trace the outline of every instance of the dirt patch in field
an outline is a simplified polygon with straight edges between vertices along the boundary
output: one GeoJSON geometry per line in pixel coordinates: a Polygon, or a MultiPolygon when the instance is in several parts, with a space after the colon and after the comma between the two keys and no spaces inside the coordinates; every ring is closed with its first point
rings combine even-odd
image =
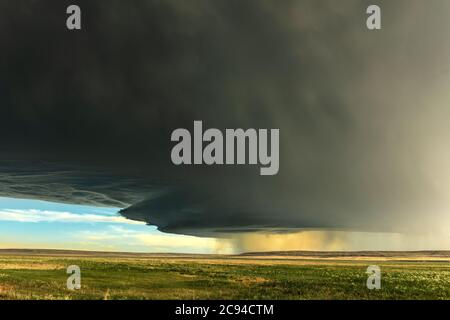
{"type": "Polygon", "coordinates": [[[63,266],[57,264],[43,263],[0,263],[0,270],[54,270],[63,269],[63,266]]]}
{"type": "Polygon", "coordinates": [[[9,285],[0,284],[0,294],[6,292],[11,292],[14,288],[13,286],[9,285]]]}
{"type": "Polygon", "coordinates": [[[13,295],[15,291],[15,287],[11,285],[1,284],[0,285],[0,299],[10,298],[13,295]]]}
{"type": "Polygon", "coordinates": [[[197,278],[197,277],[196,275],[186,274],[179,273],[180,276],[186,278],[197,278]]]}

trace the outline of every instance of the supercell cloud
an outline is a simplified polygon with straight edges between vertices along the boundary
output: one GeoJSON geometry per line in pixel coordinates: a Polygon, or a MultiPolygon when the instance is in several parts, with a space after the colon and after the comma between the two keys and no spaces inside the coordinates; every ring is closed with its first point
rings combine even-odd
{"type": "Polygon", "coordinates": [[[77,1],[82,10],[82,31],[70,32],[65,27],[67,1],[19,1],[3,1],[0,5],[0,195],[125,208],[121,212],[125,217],[157,225],[161,231],[204,236],[214,236],[251,231],[281,232],[309,229],[390,232],[411,232],[432,229],[448,222],[450,206],[450,92],[450,43],[448,39],[450,3],[446,1],[375,1],[382,6],[382,31],[367,31],[365,8],[374,1],[299,0],[295,1],[256,0],[132,1],[77,1]],[[170,161],[171,132],[179,127],[192,130],[193,120],[201,120],[206,128],[280,128],[280,172],[274,176],[260,176],[258,166],[174,166],[170,161]]]}

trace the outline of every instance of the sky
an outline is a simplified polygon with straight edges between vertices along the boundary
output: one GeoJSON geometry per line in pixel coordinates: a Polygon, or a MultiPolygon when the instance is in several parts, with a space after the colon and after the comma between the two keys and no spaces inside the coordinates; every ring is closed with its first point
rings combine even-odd
{"type": "Polygon", "coordinates": [[[231,253],[230,248],[219,248],[215,239],[166,234],[157,231],[155,227],[148,226],[143,223],[126,219],[118,214],[118,208],[100,207],[54,203],[45,201],[8,198],[0,198],[0,248],[72,249],[78,250],[134,252],[149,252],[206,253],[231,253]]]}
{"type": "Polygon", "coordinates": [[[261,232],[236,234],[227,238],[207,238],[164,233],[157,230],[156,226],[149,226],[144,223],[127,219],[119,214],[119,208],[67,204],[36,200],[31,200],[0,197],[0,249],[56,249],[125,252],[164,253],[231,254],[247,252],[290,250],[319,250],[330,251],[353,250],[446,250],[450,245],[450,230],[445,228],[431,234],[427,233],[416,236],[394,233],[371,233],[340,231],[314,231],[292,232],[285,234],[261,232]]]}
{"type": "MultiPolygon", "coordinates": [[[[450,92],[449,0],[400,0],[396,1],[336,0],[194,0],[78,1],[82,14],[82,30],[66,29],[66,8],[72,1],[25,0],[0,2],[0,196],[88,206],[113,208],[122,217],[151,226],[120,222],[111,216],[93,224],[101,229],[83,231],[108,233],[100,243],[121,242],[121,247],[141,237],[133,231],[162,235],[194,236],[227,248],[230,240],[234,250],[251,250],[264,244],[264,248],[309,248],[409,248],[449,248],[450,204],[450,92]],[[280,169],[276,176],[260,176],[258,166],[175,166],[171,160],[171,133],[179,127],[193,131],[193,122],[202,120],[204,128],[280,129],[280,169]],[[367,30],[366,9],[369,4],[379,4],[382,11],[382,30],[367,30]]],[[[57,212],[26,211],[28,215],[59,222],[3,222],[36,227],[35,232],[61,223],[64,216],[57,212]]],[[[22,228],[10,228],[9,235],[17,242],[22,228]]],[[[6,211],[2,215],[25,220],[23,214],[6,211]]],[[[81,226],[72,215],[65,227],[81,226]]],[[[57,227],[42,236],[61,234],[57,227]]],[[[65,235],[75,243],[75,232],[65,235]]],[[[27,210],[49,210],[27,206],[27,210]]]]}

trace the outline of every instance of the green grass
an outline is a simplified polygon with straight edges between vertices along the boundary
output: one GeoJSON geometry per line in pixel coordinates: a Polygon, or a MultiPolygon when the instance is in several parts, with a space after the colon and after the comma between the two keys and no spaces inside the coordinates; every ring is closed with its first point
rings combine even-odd
{"type": "Polygon", "coordinates": [[[334,260],[290,260],[211,258],[118,258],[72,257],[0,256],[0,299],[450,299],[450,264],[446,262],[421,262],[334,260]],[[367,276],[365,272],[368,265],[380,265],[382,272],[382,290],[367,290],[366,285],[367,276]],[[81,267],[82,290],[71,291],[66,288],[66,268],[70,265],[77,265],[81,267]]]}

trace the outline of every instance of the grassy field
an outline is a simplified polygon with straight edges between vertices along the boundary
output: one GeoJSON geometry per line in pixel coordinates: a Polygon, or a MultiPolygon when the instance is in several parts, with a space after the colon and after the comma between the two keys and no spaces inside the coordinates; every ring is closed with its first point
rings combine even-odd
{"type": "Polygon", "coordinates": [[[57,252],[4,252],[0,253],[0,299],[450,299],[450,267],[449,258],[422,256],[374,256],[354,255],[350,256],[284,255],[204,256],[162,255],[133,255],[57,252]],[[379,265],[382,272],[382,290],[368,290],[366,286],[367,275],[366,268],[370,265],[379,265]],[[82,289],[74,291],[68,290],[66,286],[67,275],[66,268],[70,265],[78,265],[81,269],[82,289]]]}

